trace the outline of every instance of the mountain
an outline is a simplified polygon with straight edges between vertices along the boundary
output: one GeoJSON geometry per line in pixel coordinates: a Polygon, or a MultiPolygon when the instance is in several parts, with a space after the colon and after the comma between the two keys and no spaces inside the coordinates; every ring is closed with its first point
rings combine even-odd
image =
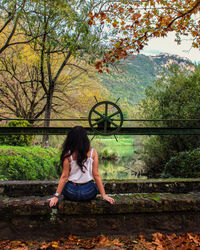
{"type": "Polygon", "coordinates": [[[131,106],[138,103],[145,95],[145,90],[149,85],[153,85],[153,81],[158,77],[160,71],[165,68],[172,63],[176,63],[180,65],[187,70],[194,70],[194,64],[189,60],[185,58],[182,58],[176,55],[165,54],[161,54],[154,56],[149,56],[141,54],[135,56],[131,56],[124,60],[119,62],[116,70],[110,74],[102,74],[99,76],[100,78],[101,85],[105,88],[111,93],[111,97],[116,99],[120,97],[120,99],[127,101],[131,106]]]}

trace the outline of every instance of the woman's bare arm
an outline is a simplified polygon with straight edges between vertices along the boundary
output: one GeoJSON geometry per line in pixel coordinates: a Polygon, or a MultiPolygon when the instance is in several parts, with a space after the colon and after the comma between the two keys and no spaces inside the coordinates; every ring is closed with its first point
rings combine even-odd
{"type": "Polygon", "coordinates": [[[104,187],[102,181],[101,176],[98,170],[98,155],[96,151],[97,150],[94,150],[94,154],[93,171],[92,169],[93,173],[93,176],[98,187],[100,193],[103,199],[107,201],[112,204],[114,203],[114,199],[110,197],[107,195],[106,195],[104,187]]]}
{"type": "MultiPolygon", "coordinates": [[[[60,178],[59,183],[57,188],[56,193],[61,194],[63,188],[67,180],[68,179],[70,166],[69,165],[69,159],[67,158],[66,157],[63,163],[63,167],[62,174],[60,178]]],[[[49,205],[51,207],[56,205],[58,201],[58,197],[53,197],[47,200],[50,202],[49,205]]]]}

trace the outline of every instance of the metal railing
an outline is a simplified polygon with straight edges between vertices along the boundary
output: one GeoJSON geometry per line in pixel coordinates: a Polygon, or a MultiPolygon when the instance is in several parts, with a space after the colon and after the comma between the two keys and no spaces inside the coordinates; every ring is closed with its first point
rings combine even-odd
{"type": "MultiPolygon", "coordinates": [[[[122,127],[115,135],[200,135],[200,127],[192,127],[187,126],[181,127],[157,127],[153,126],[149,127],[136,126],[132,127],[122,127]]],[[[9,135],[13,134],[18,135],[23,135],[27,134],[32,135],[43,135],[47,134],[52,135],[66,135],[71,128],[70,126],[46,127],[10,127],[0,126],[0,135],[9,135]]],[[[172,122],[182,122],[187,121],[185,122],[191,121],[200,123],[200,119],[174,119],[170,120],[164,119],[151,120],[139,119],[124,119],[124,121],[131,122],[167,122],[165,121],[172,122]]],[[[71,121],[77,122],[88,121],[88,118],[72,118],[68,119],[48,119],[52,121],[73,122],[71,121]]],[[[95,134],[91,127],[84,126],[90,136],[95,134]]],[[[25,119],[0,119],[0,121],[23,120],[25,119]]],[[[26,120],[31,121],[44,121],[44,119],[26,119],[26,120]]],[[[113,128],[108,128],[107,130],[109,133],[112,132],[113,128]]],[[[104,129],[99,128],[99,132],[104,129]]]]}

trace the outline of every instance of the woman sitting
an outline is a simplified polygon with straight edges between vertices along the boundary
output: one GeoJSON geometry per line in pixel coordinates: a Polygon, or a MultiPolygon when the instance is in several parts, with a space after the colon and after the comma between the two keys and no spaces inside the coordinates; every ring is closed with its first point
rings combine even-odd
{"type": "Polygon", "coordinates": [[[61,194],[63,195],[65,199],[73,201],[87,201],[91,200],[95,198],[99,190],[102,198],[112,204],[114,203],[114,199],[106,195],[105,191],[98,168],[98,155],[96,150],[90,147],[90,142],[85,129],[80,126],[76,126],[69,132],[64,142],[60,159],[60,161],[62,168],[62,174],[59,181],[58,187],[54,196],[48,200],[51,207],[56,205],[61,194]],[[94,182],[95,179],[96,185],[94,182]]]}

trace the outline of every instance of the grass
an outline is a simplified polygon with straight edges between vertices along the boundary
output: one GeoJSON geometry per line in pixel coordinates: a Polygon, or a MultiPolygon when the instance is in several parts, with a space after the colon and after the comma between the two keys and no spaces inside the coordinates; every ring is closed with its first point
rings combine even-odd
{"type": "Polygon", "coordinates": [[[114,138],[114,136],[105,137],[101,136],[99,136],[94,138],[91,144],[93,145],[91,146],[97,149],[97,151],[101,151],[104,148],[108,148],[115,152],[121,157],[129,157],[133,156],[134,147],[133,145],[134,141],[132,136],[116,136],[118,141],[114,138]]]}

